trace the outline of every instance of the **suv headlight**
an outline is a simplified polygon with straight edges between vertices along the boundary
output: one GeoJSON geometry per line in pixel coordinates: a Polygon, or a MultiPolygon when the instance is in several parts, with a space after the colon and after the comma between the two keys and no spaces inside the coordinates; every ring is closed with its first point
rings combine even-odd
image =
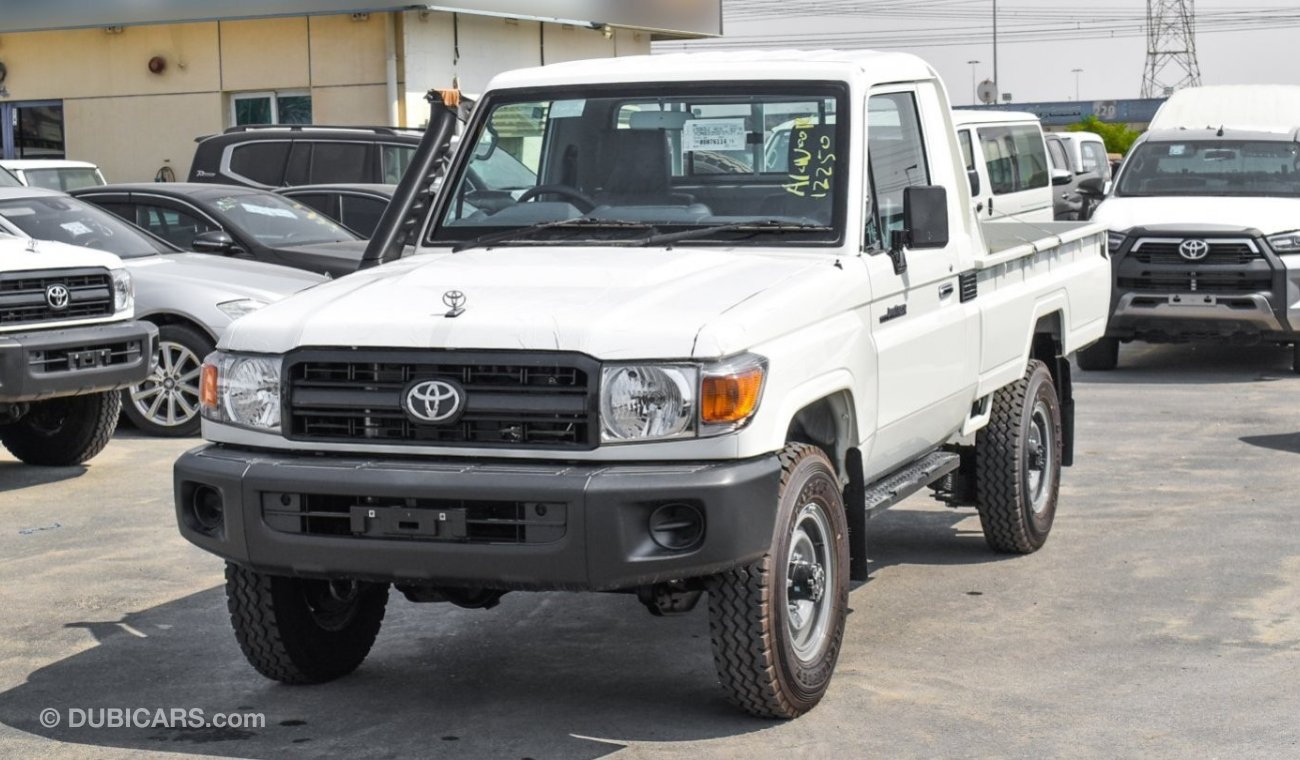
{"type": "Polygon", "coordinates": [[[610,364],[603,367],[600,406],[602,443],[643,442],[720,435],[743,427],[757,410],[765,378],[766,360],[759,356],[748,354],[714,364],[610,364]]]}
{"type": "Polygon", "coordinates": [[[266,301],[253,298],[246,298],[218,303],[216,307],[233,320],[254,312],[268,305],[266,301]]]}
{"type": "Polygon", "coordinates": [[[111,272],[115,312],[122,312],[132,308],[134,304],[132,277],[127,269],[116,269],[111,272]]]}
{"type": "Polygon", "coordinates": [[[282,358],[278,356],[259,356],[230,354],[215,352],[205,360],[201,374],[200,403],[204,419],[260,430],[279,432],[281,420],[281,376],[282,358]]]}
{"type": "Polygon", "coordinates": [[[1269,244],[1275,252],[1280,255],[1295,254],[1300,253],[1300,230],[1275,235],[1267,238],[1269,244]]]}
{"type": "Polygon", "coordinates": [[[1110,231],[1107,238],[1107,249],[1109,254],[1113,256],[1118,253],[1127,237],[1126,233],[1110,231]]]}

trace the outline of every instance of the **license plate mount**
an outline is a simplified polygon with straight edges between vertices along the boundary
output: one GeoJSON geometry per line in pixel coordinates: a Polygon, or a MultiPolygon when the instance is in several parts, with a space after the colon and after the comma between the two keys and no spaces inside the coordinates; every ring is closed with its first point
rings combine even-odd
{"type": "Polygon", "coordinates": [[[451,540],[463,540],[467,535],[465,509],[437,509],[354,505],[350,511],[351,532],[355,535],[370,537],[451,540]]]}

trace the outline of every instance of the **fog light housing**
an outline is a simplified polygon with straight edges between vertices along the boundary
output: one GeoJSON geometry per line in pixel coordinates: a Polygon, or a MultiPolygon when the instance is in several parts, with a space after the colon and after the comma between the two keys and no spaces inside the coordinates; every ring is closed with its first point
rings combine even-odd
{"type": "Polygon", "coordinates": [[[211,486],[199,485],[194,488],[190,498],[189,510],[193,528],[197,531],[210,536],[218,535],[224,528],[224,501],[219,491],[211,486]]]}
{"type": "Polygon", "coordinates": [[[705,526],[704,515],[696,506],[683,503],[673,503],[660,506],[651,515],[648,521],[648,529],[651,537],[655,544],[664,549],[675,552],[683,552],[697,548],[703,541],[705,526]]]}

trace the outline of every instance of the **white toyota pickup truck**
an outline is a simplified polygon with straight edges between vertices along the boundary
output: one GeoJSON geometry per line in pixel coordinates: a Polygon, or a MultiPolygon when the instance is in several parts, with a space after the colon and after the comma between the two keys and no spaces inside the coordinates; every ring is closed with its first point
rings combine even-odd
{"type": "Polygon", "coordinates": [[[844,632],[850,581],[867,576],[867,517],[928,485],[948,504],[976,506],[991,548],[1027,554],[1042,546],[1053,523],[1061,469],[1072,457],[1070,354],[1104,334],[1111,276],[1102,227],[1069,223],[976,223],[945,89],[931,66],[902,53],[765,53],[665,56],[562,64],[499,75],[478,104],[436,196],[427,195],[452,116],[440,108],[366,255],[368,267],[236,321],[203,369],[204,438],[174,466],[179,529],[191,542],[225,559],[231,619],[246,657],[265,676],[291,683],[321,682],[349,673],[364,660],[379,629],[390,585],[412,600],[489,608],[508,590],[633,591],[656,615],[687,611],[706,593],[721,684],[740,707],[759,716],[794,717],[815,706],[828,686],[844,632]],[[529,169],[506,184],[485,167],[502,150],[529,169]]]}
{"type": "Polygon", "coordinates": [[[133,320],[134,306],[131,277],[117,256],[104,252],[52,242],[22,239],[0,232],[0,441],[17,459],[30,464],[58,466],[82,463],[102,451],[116,427],[120,410],[119,389],[141,382],[149,374],[157,340],[157,327],[133,320]]]}

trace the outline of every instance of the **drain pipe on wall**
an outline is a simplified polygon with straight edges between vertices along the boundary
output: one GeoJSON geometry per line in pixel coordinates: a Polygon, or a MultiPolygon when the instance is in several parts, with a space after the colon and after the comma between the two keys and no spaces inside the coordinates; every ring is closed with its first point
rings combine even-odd
{"type": "Polygon", "coordinates": [[[388,126],[399,126],[399,114],[397,68],[396,21],[396,12],[390,12],[386,14],[385,29],[385,74],[386,96],[388,107],[388,126]]]}

